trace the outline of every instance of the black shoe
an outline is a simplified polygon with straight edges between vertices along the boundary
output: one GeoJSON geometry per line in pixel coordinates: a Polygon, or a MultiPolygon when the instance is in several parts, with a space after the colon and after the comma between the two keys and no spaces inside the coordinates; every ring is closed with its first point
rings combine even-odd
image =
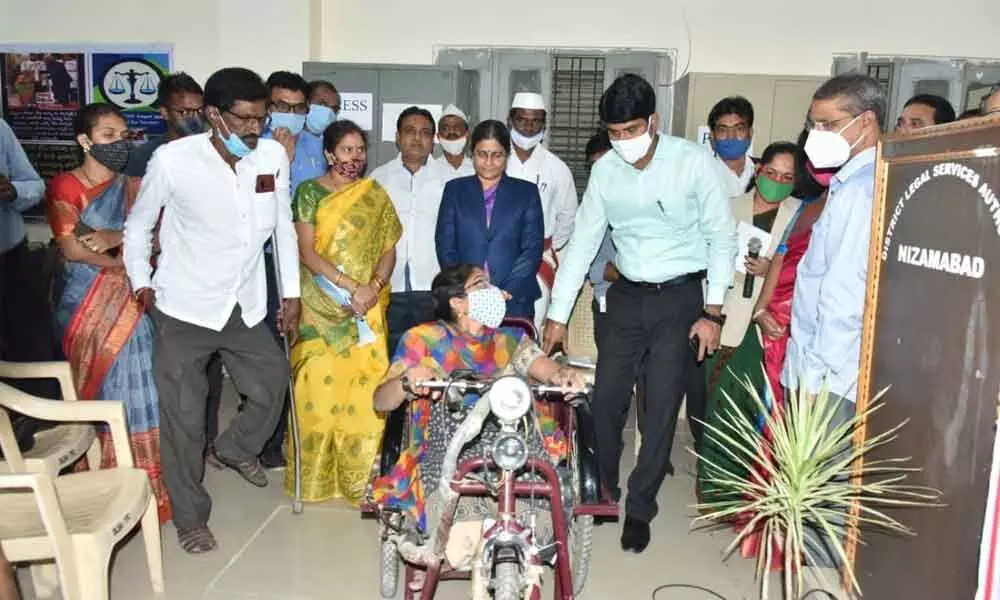
{"type": "Polygon", "coordinates": [[[265,448],[258,458],[262,467],[266,469],[279,469],[287,467],[287,461],[280,447],[275,449],[265,448]]]}
{"type": "Polygon", "coordinates": [[[640,553],[644,551],[650,542],[650,527],[648,523],[626,516],[621,537],[621,547],[626,552],[631,551],[636,553],[640,553]]]}

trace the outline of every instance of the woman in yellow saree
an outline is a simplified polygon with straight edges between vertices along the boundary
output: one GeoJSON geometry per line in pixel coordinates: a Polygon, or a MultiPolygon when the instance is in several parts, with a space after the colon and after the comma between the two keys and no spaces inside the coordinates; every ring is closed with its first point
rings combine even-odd
{"type": "MultiPolygon", "coordinates": [[[[330,168],[325,176],[304,182],[296,189],[293,209],[299,241],[302,275],[301,311],[298,335],[291,352],[296,406],[302,441],[302,499],[315,502],[340,497],[355,505],[361,503],[372,464],[377,454],[384,422],[373,409],[373,393],[389,366],[385,320],[390,291],[387,284],[395,263],[395,246],[402,233],[401,225],[388,194],[372,179],[362,178],[366,165],[366,141],[362,130],[351,121],[337,121],[326,129],[323,136],[324,149],[330,168]]],[[[293,469],[286,470],[286,492],[293,489],[293,469]]]]}

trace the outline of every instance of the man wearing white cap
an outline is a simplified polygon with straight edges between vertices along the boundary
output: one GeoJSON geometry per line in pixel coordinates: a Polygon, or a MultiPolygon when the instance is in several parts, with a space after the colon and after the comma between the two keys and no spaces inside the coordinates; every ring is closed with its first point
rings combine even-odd
{"type": "Polygon", "coordinates": [[[545,133],[547,115],[543,98],[539,93],[520,92],[514,96],[508,121],[514,151],[507,165],[507,175],[536,183],[541,198],[544,222],[544,249],[538,275],[542,296],[535,304],[535,324],[541,328],[546,313],[558,263],[557,252],[568,242],[573,230],[578,201],[573,174],[564,162],[540,143],[545,133]]]}
{"type": "Polygon", "coordinates": [[[445,181],[475,174],[473,163],[465,152],[468,139],[469,124],[466,114],[453,104],[449,104],[444,110],[439,120],[438,127],[438,141],[442,150],[442,156],[439,160],[443,171],[447,174],[445,181]]]}

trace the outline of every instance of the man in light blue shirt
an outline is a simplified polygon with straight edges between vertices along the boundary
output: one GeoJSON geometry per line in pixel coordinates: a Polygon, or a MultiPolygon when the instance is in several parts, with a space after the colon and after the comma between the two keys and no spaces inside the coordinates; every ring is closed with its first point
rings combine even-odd
{"type": "Polygon", "coordinates": [[[798,267],[792,306],[792,317],[783,381],[790,388],[804,387],[809,393],[818,393],[825,379],[831,394],[847,399],[843,420],[854,412],[865,294],[874,187],[876,147],[881,137],[886,104],[882,90],[876,81],[866,76],[851,74],[831,79],[816,91],[809,113],[811,130],[804,149],[816,168],[839,168],[831,183],[825,208],[815,225],[809,247],[798,267]]]}
{"type": "MultiPolygon", "coordinates": [[[[45,184],[33,167],[8,124],[0,118],[0,359],[15,360],[13,339],[21,337],[23,346],[33,336],[21,336],[17,334],[30,331],[25,324],[30,315],[36,314],[38,307],[32,306],[31,295],[26,291],[38,286],[32,284],[39,274],[30,272],[24,222],[22,214],[39,203],[45,193],[45,184]]],[[[47,358],[43,356],[34,360],[47,358]]]]}
{"type": "Polygon", "coordinates": [[[650,539],[649,523],[657,513],[656,495],[667,473],[671,471],[670,455],[676,422],[693,351],[701,358],[718,348],[724,297],[733,280],[736,249],[735,223],[715,159],[705,148],[687,140],[656,134],[659,123],[653,86],[637,75],[627,74],[617,78],[600,99],[600,117],[607,127],[613,150],[595,163],[555,284],[543,336],[546,350],[565,339],[566,326],[580,288],[609,224],[618,253],[614,262],[620,275],[607,292],[608,335],[601,343],[593,405],[601,477],[616,499],[621,496],[618,487],[623,428],[630,401],[636,366],[646,358],[644,415],[639,424],[642,443],[636,466],[630,476],[621,544],[625,551],[643,552],[650,539]],[[702,280],[708,272],[707,299],[703,294],[702,280]]]}
{"type": "MultiPolygon", "coordinates": [[[[831,431],[847,422],[854,416],[873,204],[876,152],[886,114],[886,99],[878,81],[865,75],[847,74],[830,79],[815,92],[809,113],[805,150],[812,164],[819,169],[839,168],[831,183],[825,208],[814,226],[809,246],[798,267],[792,306],[792,315],[783,382],[789,389],[804,388],[808,393],[817,394],[825,383],[836,408],[828,427],[831,431]]],[[[813,549],[811,562],[816,566],[840,566],[836,545],[825,532],[809,525],[806,530],[806,545],[813,549]]]]}

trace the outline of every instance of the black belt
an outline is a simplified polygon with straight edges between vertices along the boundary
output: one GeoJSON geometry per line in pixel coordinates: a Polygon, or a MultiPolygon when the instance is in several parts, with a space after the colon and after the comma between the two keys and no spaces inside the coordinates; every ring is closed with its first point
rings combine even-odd
{"type": "Polygon", "coordinates": [[[645,282],[633,281],[620,276],[618,281],[628,285],[644,289],[657,290],[661,290],[682,285],[693,282],[699,282],[707,276],[707,270],[701,270],[701,271],[689,273],[672,278],[663,282],[653,283],[655,282],[645,282]]]}

